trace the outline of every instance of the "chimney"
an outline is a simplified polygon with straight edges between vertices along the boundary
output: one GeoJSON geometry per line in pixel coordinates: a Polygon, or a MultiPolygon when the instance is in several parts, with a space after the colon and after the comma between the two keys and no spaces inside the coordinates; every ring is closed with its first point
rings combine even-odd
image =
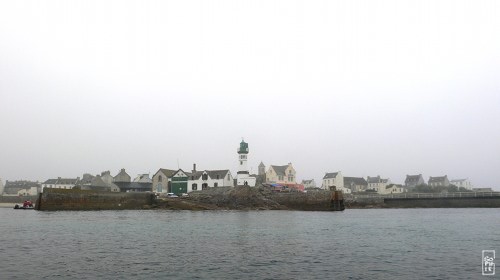
{"type": "Polygon", "coordinates": [[[192,173],[195,173],[196,171],[196,165],[197,164],[193,163],[193,168],[192,173]]]}

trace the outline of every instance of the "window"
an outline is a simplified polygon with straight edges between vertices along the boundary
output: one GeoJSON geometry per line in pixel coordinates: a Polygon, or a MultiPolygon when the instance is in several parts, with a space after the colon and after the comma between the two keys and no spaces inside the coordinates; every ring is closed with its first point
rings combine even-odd
{"type": "Polygon", "coordinates": [[[197,190],[197,184],[195,183],[192,184],[192,188],[193,192],[195,190],[197,190]]]}
{"type": "Polygon", "coordinates": [[[218,187],[218,183],[216,181],[214,184],[214,187],[218,187]]]}
{"type": "Polygon", "coordinates": [[[227,180],[230,180],[230,174],[227,175],[227,180]]]}
{"type": "Polygon", "coordinates": [[[202,190],[206,190],[208,188],[208,184],[207,183],[203,183],[202,186],[202,190]]]}
{"type": "Polygon", "coordinates": [[[218,173],[216,176],[216,179],[221,179],[219,178],[220,176],[218,173]]]}
{"type": "Polygon", "coordinates": [[[162,182],[162,177],[163,176],[159,175],[158,182],[162,182]]]}
{"type": "Polygon", "coordinates": [[[208,175],[207,174],[203,174],[202,176],[202,180],[207,180],[208,179],[208,175]]]}
{"type": "Polygon", "coordinates": [[[242,165],[243,161],[240,161],[240,165],[242,165]]]}

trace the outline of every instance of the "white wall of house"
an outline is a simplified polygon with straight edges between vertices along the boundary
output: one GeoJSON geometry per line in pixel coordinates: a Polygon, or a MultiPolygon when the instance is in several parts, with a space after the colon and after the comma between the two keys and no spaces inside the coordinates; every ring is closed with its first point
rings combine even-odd
{"type": "Polygon", "coordinates": [[[22,189],[17,192],[17,195],[28,196],[36,196],[38,193],[38,188],[36,187],[32,187],[29,189],[22,189]]]}
{"type": "Polygon", "coordinates": [[[255,177],[247,176],[239,176],[237,179],[237,185],[239,186],[243,186],[245,183],[246,182],[248,186],[254,187],[256,184],[256,179],[255,177]]]}
{"type": "Polygon", "coordinates": [[[197,179],[192,179],[191,180],[192,176],[189,177],[188,182],[188,186],[187,188],[188,192],[196,191],[198,190],[202,190],[203,184],[207,184],[208,189],[209,188],[218,187],[233,187],[233,177],[231,173],[229,172],[222,178],[216,179],[218,178],[212,178],[205,172],[202,173],[207,175],[206,180],[203,180],[203,175],[201,176],[197,179]],[[195,183],[196,185],[196,189],[193,189],[194,185],[195,183]]]}
{"type": "Polygon", "coordinates": [[[291,163],[289,163],[285,170],[285,175],[279,175],[275,172],[277,171],[272,168],[272,165],[270,165],[268,170],[266,173],[266,182],[274,183],[291,184],[296,184],[296,171],[291,163]]]}
{"type": "Polygon", "coordinates": [[[405,192],[405,189],[403,187],[394,185],[388,188],[386,187],[380,188],[377,192],[377,193],[382,194],[394,194],[401,193],[405,192]]]}
{"type": "Polygon", "coordinates": [[[469,179],[459,179],[457,180],[451,180],[450,183],[451,184],[456,186],[460,188],[461,187],[462,187],[468,190],[472,190],[473,186],[470,181],[469,179]]]}
{"type": "Polygon", "coordinates": [[[42,193],[45,188],[67,189],[71,189],[75,187],[75,184],[42,184],[42,193]]]}
{"type": "Polygon", "coordinates": [[[322,186],[323,189],[329,189],[330,186],[336,186],[337,188],[337,190],[346,189],[345,187],[344,189],[344,179],[342,174],[339,170],[338,173],[336,177],[334,178],[329,178],[323,179],[322,186]]]}

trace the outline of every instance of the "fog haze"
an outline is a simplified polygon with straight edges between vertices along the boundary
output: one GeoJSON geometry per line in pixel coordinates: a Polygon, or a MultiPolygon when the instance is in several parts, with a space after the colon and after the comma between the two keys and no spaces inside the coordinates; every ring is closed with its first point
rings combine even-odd
{"type": "Polygon", "coordinates": [[[325,172],[342,171],[344,176],[381,176],[402,184],[407,174],[423,174],[424,178],[446,175],[451,179],[469,178],[476,187],[491,187],[500,191],[500,5],[497,1],[404,1],[2,1],[0,6],[0,177],[4,180],[30,179],[43,181],[50,178],[80,176],[84,173],[96,174],[109,169],[114,176],[123,167],[133,177],[139,173],[154,173],[160,168],[191,170],[193,162],[200,169],[230,169],[235,175],[237,166],[236,148],[243,137],[249,144],[249,165],[255,173],[261,160],[266,166],[293,163],[299,179],[315,179],[319,185],[325,172]]]}

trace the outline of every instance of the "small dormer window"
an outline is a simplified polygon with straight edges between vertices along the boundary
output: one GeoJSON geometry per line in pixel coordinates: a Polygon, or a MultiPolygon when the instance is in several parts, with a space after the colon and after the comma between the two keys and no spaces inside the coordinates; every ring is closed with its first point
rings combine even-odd
{"type": "Polygon", "coordinates": [[[202,175],[202,180],[208,180],[208,176],[206,173],[202,175]]]}

